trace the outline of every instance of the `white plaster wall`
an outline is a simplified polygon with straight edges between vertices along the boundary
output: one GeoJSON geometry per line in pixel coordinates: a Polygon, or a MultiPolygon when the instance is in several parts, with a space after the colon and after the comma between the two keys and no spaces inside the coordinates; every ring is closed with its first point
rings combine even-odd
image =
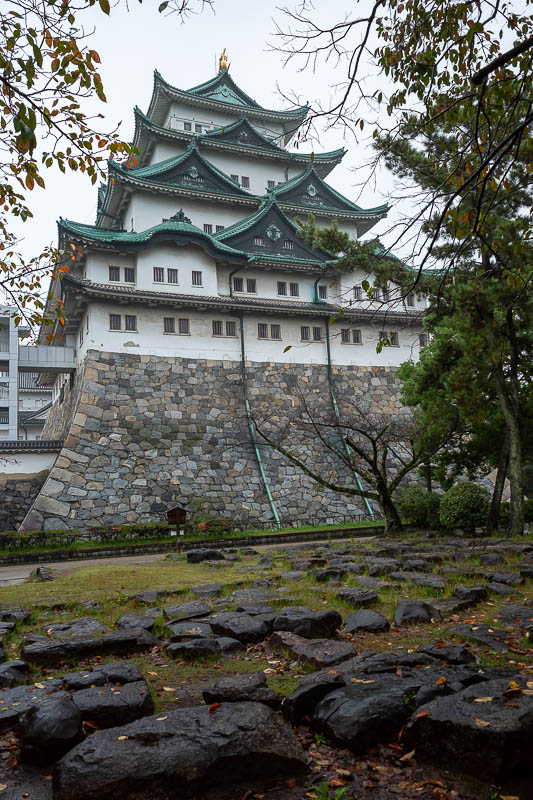
{"type": "Polygon", "coordinates": [[[204,223],[212,224],[215,233],[217,224],[228,227],[255,212],[256,207],[251,205],[239,206],[222,203],[209,202],[182,197],[167,195],[158,195],[145,192],[137,192],[131,199],[124,216],[124,224],[126,229],[141,232],[162,222],[164,218],[169,218],[181,209],[190,218],[191,222],[202,230],[204,223]]]}
{"type": "MultiPolygon", "coordinates": [[[[239,318],[225,311],[202,312],[195,309],[164,307],[152,308],[139,304],[130,304],[126,307],[109,303],[93,303],[90,310],[92,326],[90,334],[85,337],[83,346],[79,350],[79,360],[83,358],[87,350],[94,349],[113,352],[220,360],[240,360],[240,337],[213,337],[212,332],[212,320],[236,320],[239,332],[239,318]],[[109,331],[109,313],[124,314],[125,312],[137,315],[138,332],[109,331]],[[179,318],[190,319],[190,335],[163,334],[163,317],[175,317],[177,330],[179,318]]],[[[328,363],[325,334],[328,317],[287,317],[258,312],[245,315],[244,321],[246,357],[248,361],[283,363],[328,363]],[[258,339],[258,323],[281,325],[282,340],[258,339]],[[319,342],[302,343],[300,329],[302,325],[322,327],[323,339],[319,342]],[[283,352],[289,344],[291,349],[283,352]]],[[[376,354],[376,346],[381,328],[379,324],[349,325],[344,322],[336,322],[330,329],[332,360],[334,364],[397,366],[407,359],[416,357],[418,350],[418,335],[423,329],[419,327],[388,326],[399,333],[399,346],[385,348],[380,355],[376,354]],[[342,327],[356,327],[362,329],[362,345],[341,344],[340,331],[342,327]]]]}
{"type": "Polygon", "coordinates": [[[150,158],[149,164],[153,165],[172,157],[182,154],[185,150],[187,145],[180,142],[158,141],[155,145],[150,158]]]}
{"type": "Polygon", "coordinates": [[[30,476],[51,468],[57,458],[58,452],[50,453],[31,453],[3,454],[2,458],[6,460],[2,462],[1,468],[2,474],[17,474],[30,476]]]}
{"type": "MultiPolygon", "coordinates": [[[[255,278],[257,282],[257,295],[247,295],[272,299],[291,300],[299,300],[305,302],[312,302],[314,298],[314,284],[317,279],[317,274],[312,275],[302,272],[291,272],[287,270],[269,270],[257,267],[250,267],[246,269],[242,269],[235,273],[235,277],[242,277],[246,284],[246,278],[255,278]],[[289,282],[295,282],[299,284],[299,297],[290,298],[289,282]],[[278,296],[277,281],[285,281],[287,285],[287,296],[278,296]]],[[[229,294],[229,275],[236,267],[218,266],[218,293],[224,295],[229,294]]],[[[320,279],[319,284],[328,286],[328,296],[337,296],[338,292],[336,289],[330,289],[331,278],[320,279]]],[[[246,293],[238,293],[239,296],[246,295],[246,293]]]]}
{"type": "MultiPolygon", "coordinates": [[[[109,283],[109,266],[117,266],[121,267],[121,283],[124,275],[123,267],[130,267],[135,268],[136,264],[136,258],[134,254],[130,255],[122,255],[114,253],[93,252],[88,253],[86,258],[85,273],[85,277],[93,282],[102,283],[109,283]]],[[[111,285],[115,284],[112,281],[111,285]]]]}
{"type": "Polygon", "coordinates": [[[240,182],[243,175],[250,178],[250,193],[257,195],[264,195],[267,191],[267,181],[271,180],[282,183],[302,172],[302,167],[286,165],[281,162],[269,159],[204,150],[202,154],[219,169],[229,176],[237,173],[240,182]]]}
{"type": "MultiPolygon", "coordinates": [[[[235,111],[229,112],[209,109],[193,108],[192,106],[175,102],[171,104],[164,126],[173,129],[183,130],[183,122],[188,121],[192,123],[192,132],[195,132],[195,123],[202,124],[204,133],[207,129],[212,129],[229,125],[237,121],[246,111],[245,107],[235,106],[235,111]]],[[[271,120],[262,121],[254,118],[249,118],[250,123],[264,135],[272,139],[279,139],[283,134],[283,127],[281,123],[271,120]]]]}
{"type": "Polygon", "coordinates": [[[137,289],[203,296],[217,296],[216,261],[199,247],[181,246],[169,244],[161,244],[139,252],[137,256],[137,289]],[[153,267],[163,267],[165,271],[165,283],[153,282],[153,267]],[[166,268],[177,268],[179,284],[170,284],[166,281],[167,277],[166,268]],[[202,287],[192,285],[192,270],[202,271],[202,287]]]}

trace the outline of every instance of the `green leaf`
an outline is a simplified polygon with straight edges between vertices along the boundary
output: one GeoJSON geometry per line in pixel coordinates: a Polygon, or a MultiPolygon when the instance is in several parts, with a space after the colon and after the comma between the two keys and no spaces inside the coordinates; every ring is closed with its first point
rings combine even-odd
{"type": "Polygon", "coordinates": [[[163,0],[165,1],[161,3],[158,8],[159,13],[163,12],[168,6],[168,0],[163,0]]]}
{"type": "Polygon", "coordinates": [[[109,0],[99,0],[99,4],[101,9],[106,15],[110,15],[110,5],[109,0]]]}

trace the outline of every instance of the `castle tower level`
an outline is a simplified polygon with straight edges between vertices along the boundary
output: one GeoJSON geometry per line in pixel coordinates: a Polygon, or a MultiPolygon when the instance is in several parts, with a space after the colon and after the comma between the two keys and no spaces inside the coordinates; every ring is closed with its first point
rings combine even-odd
{"type": "Polygon", "coordinates": [[[263,402],[282,419],[289,405],[287,387],[300,382],[327,394],[332,380],[379,405],[397,402],[395,368],[419,346],[424,299],[416,297],[383,307],[360,291],[364,274],[336,272],[333,254],[314,249],[298,237],[296,220],[313,213],[319,225],[336,224],[357,239],[388,214],[386,205],[365,210],[337,192],[326,180],[345,155],[344,149],[314,154],[291,150],[290,143],[308,113],[307,106],[283,110],[265,109],[235,82],[224,51],[217,75],[192,89],[177,89],[155,71],[153,93],[146,113],[135,108],[136,165],[110,161],[108,183],[98,191],[98,211],[94,226],[61,218],[58,224],[60,247],[77,254],[68,273],[52,290],[65,301],[66,322],[62,342],[75,350],[76,375],[49,375],[54,400],[42,437],[64,441],[63,450],[22,526],[26,529],[97,526],[163,519],[170,508],[203,500],[206,508],[239,521],[302,521],[365,511],[364,503],[320,490],[256,442],[252,417],[263,402]],[[378,358],[375,347],[385,327],[392,344],[378,358]]]}

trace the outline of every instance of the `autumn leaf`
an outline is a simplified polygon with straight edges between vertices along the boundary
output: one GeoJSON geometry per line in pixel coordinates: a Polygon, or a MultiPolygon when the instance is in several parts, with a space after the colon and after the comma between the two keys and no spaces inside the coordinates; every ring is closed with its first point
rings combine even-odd
{"type": "Polygon", "coordinates": [[[428,717],[430,713],[428,709],[425,710],[415,715],[415,718],[421,718],[428,717]]]}
{"type": "Polygon", "coordinates": [[[477,718],[473,718],[475,723],[478,727],[485,728],[490,726],[490,722],[486,721],[477,718]]]}
{"type": "Polygon", "coordinates": [[[209,706],[209,712],[210,714],[215,713],[218,708],[219,708],[221,704],[219,703],[214,703],[209,706]]]}

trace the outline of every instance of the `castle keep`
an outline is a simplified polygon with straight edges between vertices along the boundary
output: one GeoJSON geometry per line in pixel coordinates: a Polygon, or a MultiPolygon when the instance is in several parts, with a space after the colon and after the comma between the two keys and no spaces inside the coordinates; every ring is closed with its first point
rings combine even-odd
{"type": "Polygon", "coordinates": [[[75,255],[68,274],[52,289],[65,302],[64,346],[75,349],[75,372],[50,376],[54,399],[42,438],[62,442],[62,449],[23,524],[24,529],[83,527],[163,519],[170,508],[203,500],[206,509],[241,520],[278,523],[366,511],[365,504],[322,490],[258,441],[254,424],[255,408],[266,405],[281,419],[290,404],[288,387],[299,382],[330,397],[340,390],[362,398],[374,411],[397,404],[396,366],[417,354],[423,334],[420,320],[426,301],[414,295],[383,305],[377,293],[369,300],[361,285],[367,274],[338,272],[332,254],[314,249],[297,235],[297,221],[312,213],[321,227],[336,221],[340,229],[358,239],[388,213],[386,205],[364,210],[334,190],[326,180],[346,152],[306,153],[290,150],[290,143],[307,115],[307,107],[279,111],[263,108],[235,83],[223,59],[217,76],[187,91],[173,87],[156,72],[152,98],[146,114],[135,108],[136,164],[110,163],[109,183],[101,188],[95,225],[59,220],[60,247],[75,255]],[[392,343],[378,357],[375,344],[385,336],[392,343]]]}

